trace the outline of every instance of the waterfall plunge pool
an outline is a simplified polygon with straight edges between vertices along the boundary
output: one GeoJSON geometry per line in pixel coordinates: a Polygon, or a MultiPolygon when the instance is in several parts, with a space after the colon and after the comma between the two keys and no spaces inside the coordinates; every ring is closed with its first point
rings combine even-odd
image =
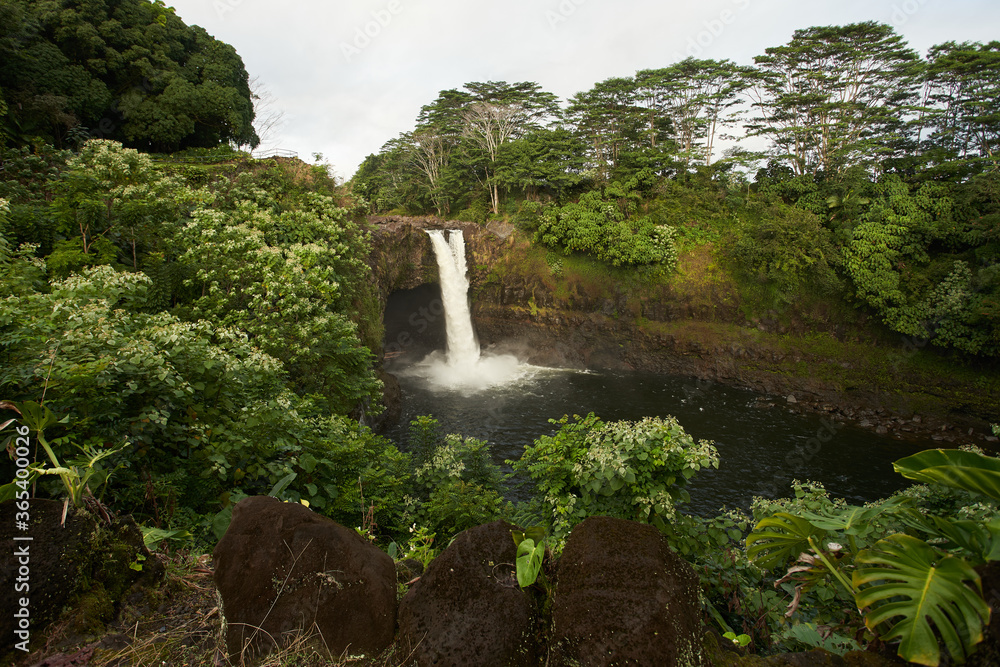
{"type": "MultiPolygon", "coordinates": [[[[723,506],[748,509],[754,496],[778,497],[791,495],[792,479],[821,481],[832,495],[858,504],[882,498],[912,483],[894,472],[891,462],[921,450],[938,446],[930,441],[901,441],[848,425],[832,423],[821,417],[789,411],[783,397],[766,397],[751,391],[689,378],[633,372],[574,371],[540,368],[517,380],[473,393],[436,388],[418,375],[399,375],[404,404],[401,420],[388,434],[405,449],[409,421],[420,415],[432,415],[441,423],[442,431],[480,438],[489,441],[494,460],[509,472],[505,459],[515,460],[539,435],[552,435],[557,428],[548,421],[566,415],[594,413],[607,421],[640,419],[644,417],[673,415],[693,438],[713,440],[721,458],[719,468],[699,471],[689,486],[692,499],[685,511],[712,516],[723,506]]],[[[523,500],[527,492],[512,487],[509,497],[523,500]]]]}
{"type": "MultiPolygon", "coordinates": [[[[783,399],[690,378],[631,372],[607,372],[541,368],[524,364],[511,355],[481,355],[469,314],[464,243],[460,231],[428,230],[439,265],[442,285],[428,285],[391,295],[386,312],[386,370],[399,378],[402,395],[402,418],[387,434],[405,450],[409,422],[420,415],[432,415],[440,422],[443,432],[482,438],[490,443],[494,460],[509,472],[505,460],[515,460],[537,437],[556,432],[549,419],[593,412],[606,421],[637,420],[647,416],[674,416],[692,437],[714,441],[720,456],[719,470],[701,470],[689,485],[692,501],[685,510],[710,516],[723,507],[748,508],[754,496],[777,497],[790,495],[792,479],[821,481],[832,495],[858,504],[884,497],[910,483],[892,470],[892,461],[937,445],[930,441],[903,441],[788,410],[783,399]]],[[[508,494],[513,500],[526,498],[527,490],[512,485],[508,494]]]]}

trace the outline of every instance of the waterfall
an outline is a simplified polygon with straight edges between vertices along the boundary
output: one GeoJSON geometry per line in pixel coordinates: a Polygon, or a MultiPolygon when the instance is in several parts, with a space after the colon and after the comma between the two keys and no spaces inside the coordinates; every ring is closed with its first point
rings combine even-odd
{"type": "Polygon", "coordinates": [[[531,376],[538,369],[522,363],[515,355],[481,354],[472,323],[469,305],[467,269],[464,238],[461,230],[449,230],[447,239],[443,230],[426,230],[431,240],[439,268],[441,292],[444,310],[447,345],[446,355],[436,351],[405,373],[424,377],[433,388],[472,393],[531,376]]]}
{"type": "Polygon", "coordinates": [[[480,360],[480,349],[474,333],[468,301],[468,283],[464,238],[461,230],[449,230],[447,241],[443,230],[426,230],[432,243],[439,269],[441,291],[444,308],[447,343],[447,365],[452,366],[467,366],[474,365],[480,360]]]}

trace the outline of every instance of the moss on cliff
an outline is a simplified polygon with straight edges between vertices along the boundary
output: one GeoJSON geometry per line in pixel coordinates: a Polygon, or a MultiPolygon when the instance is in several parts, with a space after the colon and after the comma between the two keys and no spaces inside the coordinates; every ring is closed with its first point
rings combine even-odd
{"type": "MultiPolygon", "coordinates": [[[[681,253],[676,273],[610,267],[588,256],[559,254],[532,243],[527,234],[513,229],[502,233],[477,225],[461,225],[466,236],[474,317],[481,342],[492,345],[519,338],[539,363],[600,364],[703,376],[774,393],[804,392],[817,400],[869,405],[904,414],[927,413],[963,415],[983,420],[1000,419],[1000,373],[995,365],[948,354],[921,341],[906,340],[838,298],[805,293],[790,301],[776,303],[766,289],[734,276],[711,243],[691,244],[681,253]],[[547,355],[556,346],[562,350],[560,358],[547,355]]],[[[432,253],[421,228],[396,219],[375,247],[381,292],[437,280],[432,253]]]]}

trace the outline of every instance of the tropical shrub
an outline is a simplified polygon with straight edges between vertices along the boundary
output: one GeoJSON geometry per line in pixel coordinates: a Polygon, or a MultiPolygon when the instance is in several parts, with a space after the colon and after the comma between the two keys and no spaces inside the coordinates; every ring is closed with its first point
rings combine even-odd
{"type": "MultiPolygon", "coordinates": [[[[912,498],[904,494],[863,507],[830,502],[813,511],[804,509],[764,516],[747,538],[747,555],[764,569],[793,563],[779,583],[795,581],[795,594],[787,615],[793,616],[806,606],[802,593],[823,588],[831,580],[859,611],[866,628],[888,642],[898,641],[899,657],[922,665],[940,665],[942,644],[952,660],[962,663],[981,640],[990,615],[974,565],[1000,558],[1000,513],[995,506],[1000,499],[1000,460],[974,452],[957,450],[928,450],[896,462],[893,467],[906,477],[927,483],[943,485],[981,495],[993,510],[979,521],[926,514],[913,506],[912,498]]],[[[844,625],[855,623],[848,618],[844,625]]]]}
{"type": "Polygon", "coordinates": [[[510,514],[511,509],[502,494],[503,477],[499,468],[492,460],[489,445],[484,441],[455,434],[440,435],[438,422],[430,416],[422,416],[411,421],[409,444],[414,457],[410,492],[404,500],[403,522],[423,527],[436,535],[440,543],[464,530],[510,514]]]}
{"type": "Polygon", "coordinates": [[[637,266],[655,264],[670,272],[676,267],[677,252],[674,240],[676,233],[673,227],[655,224],[649,216],[636,217],[638,197],[638,179],[633,177],[633,182],[623,184],[614,182],[607,186],[604,194],[596,190],[583,194],[578,202],[548,209],[543,214],[534,238],[550,248],[560,248],[566,255],[576,252],[586,253],[615,266],[637,266]]]}
{"type": "Polygon", "coordinates": [[[81,255],[76,261],[62,260],[51,266],[59,268],[59,277],[66,277],[71,271],[87,266],[86,258],[94,252],[95,242],[100,241],[118,250],[117,260],[135,270],[140,268],[140,258],[149,252],[169,248],[188,194],[179,180],[165,175],[156,167],[149,156],[109,140],[92,140],[84,144],[79,154],[69,160],[51,207],[57,223],[57,229],[71,244],[64,243],[56,249],[64,254],[72,250],[81,255]]]}
{"type": "Polygon", "coordinates": [[[896,176],[887,176],[878,185],[879,195],[853,231],[853,235],[845,250],[845,266],[859,300],[876,311],[887,326],[900,333],[972,354],[997,354],[995,299],[1000,287],[1000,278],[995,253],[990,252],[987,243],[990,237],[987,221],[965,220],[956,209],[951,190],[947,185],[929,182],[913,190],[896,176]]]}
{"type": "Polygon", "coordinates": [[[670,524],[678,518],[676,506],[689,501],[686,484],[702,467],[718,467],[718,454],[710,441],[694,441],[674,418],[646,418],[639,422],[604,422],[592,413],[585,417],[575,416],[549,421],[559,427],[554,436],[542,436],[526,449],[518,461],[508,461],[516,471],[525,473],[534,482],[536,500],[545,513],[542,517],[556,543],[563,542],[573,526],[589,516],[605,515],[651,523],[664,532],[671,532],[670,524]]]}

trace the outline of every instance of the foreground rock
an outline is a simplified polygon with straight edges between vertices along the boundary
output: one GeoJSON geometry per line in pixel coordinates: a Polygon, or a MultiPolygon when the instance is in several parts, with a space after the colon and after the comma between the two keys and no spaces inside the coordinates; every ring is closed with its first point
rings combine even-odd
{"type": "Polygon", "coordinates": [[[514,569],[516,550],[510,531],[515,527],[502,520],[463,531],[443,553],[437,557],[400,603],[398,642],[402,655],[410,655],[408,664],[421,666],[520,665],[536,665],[540,663],[535,637],[536,615],[532,599],[518,586],[514,569]]]}
{"type": "Polygon", "coordinates": [[[977,647],[975,652],[966,663],[968,667],[987,667],[1000,665],[1000,562],[993,561],[977,567],[977,571],[980,575],[983,595],[991,610],[990,622],[984,630],[984,639],[977,647]]]}
{"type": "Polygon", "coordinates": [[[698,579],[690,567],[668,547],[666,539],[653,526],[607,517],[590,517],[573,529],[557,565],[557,583],[552,608],[551,665],[586,665],[590,667],[625,664],[692,667],[707,663],[702,656],[702,634],[698,601],[698,579]]]}
{"type": "Polygon", "coordinates": [[[230,527],[213,552],[216,584],[222,597],[226,626],[226,645],[231,659],[235,662],[267,652],[300,631],[318,633],[333,656],[381,653],[393,640],[396,609],[396,574],[392,559],[351,530],[302,506],[263,496],[247,498],[235,506],[230,527]]]}
{"type": "MultiPolygon", "coordinates": [[[[24,528],[3,538],[3,550],[8,556],[0,560],[0,608],[6,611],[0,616],[0,663],[16,646],[18,655],[44,638],[44,630],[59,617],[65,633],[86,637],[97,636],[114,616],[119,603],[134,584],[153,583],[162,577],[165,568],[145,547],[141,533],[131,518],[114,519],[110,524],[82,510],[70,509],[63,524],[63,502],[44,499],[30,499],[24,528]],[[21,601],[28,601],[28,607],[22,607],[21,601]]],[[[0,504],[0,525],[17,528],[25,513],[12,501],[0,504]]]]}

